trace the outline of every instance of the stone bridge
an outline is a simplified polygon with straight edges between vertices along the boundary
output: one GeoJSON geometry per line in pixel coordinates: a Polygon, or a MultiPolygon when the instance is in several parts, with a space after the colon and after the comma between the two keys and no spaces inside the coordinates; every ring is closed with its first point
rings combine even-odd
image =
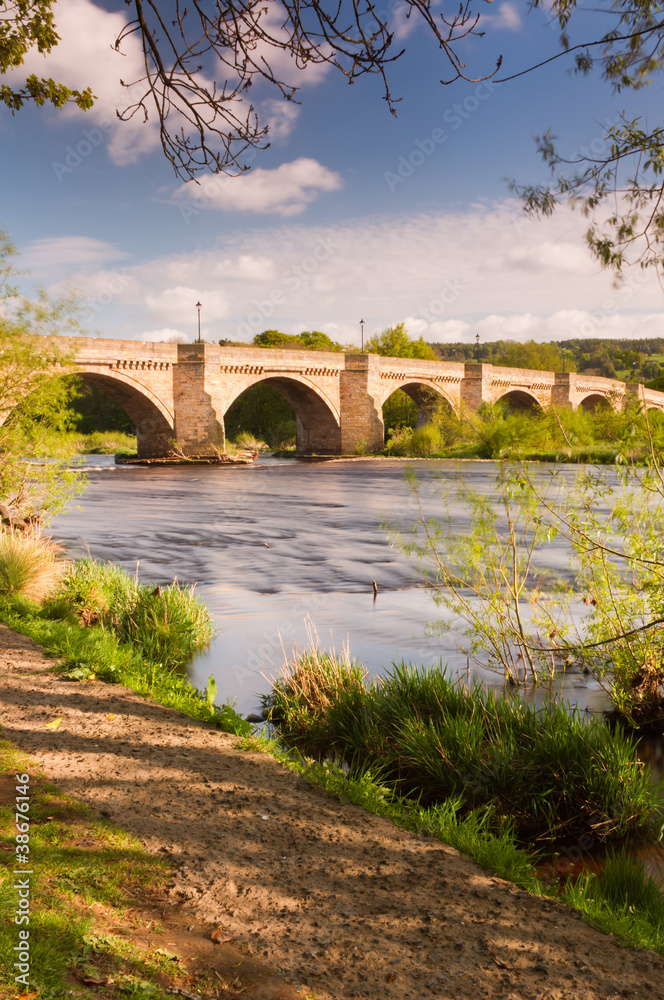
{"type": "Polygon", "coordinates": [[[158,457],[169,453],[175,440],[186,455],[209,454],[224,447],[224,416],[234,401],[248,388],[260,382],[274,387],[292,406],[296,415],[299,453],[353,454],[360,445],[368,451],[382,448],[384,437],[382,405],[396,389],[401,389],[416,403],[423,421],[431,407],[441,401],[453,408],[475,410],[484,402],[508,401],[515,407],[533,409],[550,406],[592,408],[600,406],[622,409],[630,396],[640,400],[645,407],[664,410],[664,395],[636,384],[578,374],[502,368],[486,364],[412,360],[357,353],[351,354],[218,346],[201,343],[185,344],[152,343],[96,338],[63,339],[75,354],[75,370],[88,382],[108,392],[126,411],[137,429],[139,457],[158,457]]]}

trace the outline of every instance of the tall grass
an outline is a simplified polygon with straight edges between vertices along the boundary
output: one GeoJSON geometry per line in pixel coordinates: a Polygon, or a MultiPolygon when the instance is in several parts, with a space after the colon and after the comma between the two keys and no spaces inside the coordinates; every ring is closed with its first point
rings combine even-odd
{"type": "Polygon", "coordinates": [[[72,564],[62,579],[53,607],[56,611],[69,605],[83,625],[100,625],[105,629],[113,629],[120,642],[132,643],[149,662],[159,663],[166,669],[179,668],[189,661],[196,651],[208,644],[213,631],[208,608],[196,597],[193,587],[182,587],[176,581],[164,588],[140,583],[120,567],[111,563],[101,564],[91,559],[84,559],[72,564]]]}
{"type": "Polygon", "coordinates": [[[8,530],[0,532],[0,595],[12,595],[21,596],[35,600],[41,600],[55,589],[66,565],[59,558],[62,550],[49,539],[44,538],[31,534],[8,530]]]}
{"type": "Polygon", "coordinates": [[[440,670],[426,671],[398,663],[387,676],[368,683],[361,667],[319,652],[310,652],[290,665],[285,675],[276,681],[266,701],[269,717],[288,744],[317,759],[331,758],[345,761],[352,769],[372,767],[402,795],[415,795],[423,805],[434,806],[456,798],[462,811],[490,807],[496,823],[509,819],[522,841],[551,841],[590,833],[597,840],[611,840],[648,828],[656,809],[657,796],[644,766],[637,759],[634,741],[620,731],[612,731],[601,719],[587,721],[577,712],[555,701],[538,710],[515,699],[475,687],[468,691],[440,670]]]}

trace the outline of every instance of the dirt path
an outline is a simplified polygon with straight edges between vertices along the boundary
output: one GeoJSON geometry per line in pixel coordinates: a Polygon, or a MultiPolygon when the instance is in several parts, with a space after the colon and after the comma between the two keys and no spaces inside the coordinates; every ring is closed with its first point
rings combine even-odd
{"type": "Polygon", "coordinates": [[[100,684],[66,682],[47,672],[52,664],[31,641],[0,626],[0,706],[3,735],[37,760],[51,780],[140,838],[150,850],[164,852],[179,859],[178,876],[169,888],[170,902],[194,920],[188,948],[210,951],[210,927],[218,925],[271,976],[261,987],[259,975],[245,995],[254,999],[314,995],[321,1000],[400,1000],[439,997],[451,1000],[563,998],[586,1000],[631,997],[664,1000],[664,962],[651,952],[633,953],[586,925],[562,904],[536,898],[490,875],[444,844],[396,829],[391,823],[324,795],[265,755],[235,751],[235,739],[145,700],[127,689],[100,684]],[[44,725],[61,715],[60,729],[48,730],[44,725]]]}

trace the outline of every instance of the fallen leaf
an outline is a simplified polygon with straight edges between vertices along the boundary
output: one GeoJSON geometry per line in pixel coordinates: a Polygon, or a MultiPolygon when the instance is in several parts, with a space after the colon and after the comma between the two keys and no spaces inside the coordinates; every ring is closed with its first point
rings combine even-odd
{"type": "Polygon", "coordinates": [[[491,956],[498,967],[507,970],[513,971],[515,967],[505,962],[494,954],[491,950],[488,949],[491,956]]]}
{"type": "Polygon", "coordinates": [[[107,720],[109,720],[109,721],[117,717],[117,714],[110,714],[106,716],[107,720]]]}
{"type": "Polygon", "coordinates": [[[217,927],[211,934],[211,940],[215,943],[225,943],[232,940],[233,935],[226,934],[222,927],[217,927]]]}
{"type": "Polygon", "coordinates": [[[38,996],[38,992],[31,992],[29,993],[18,994],[17,1000],[34,1000],[34,998],[38,996]]]}
{"type": "Polygon", "coordinates": [[[160,949],[156,949],[156,953],[161,955],[171,960],[178,961],[178,956],[170,952],[163,948],[158,948],[160,949]]]}
{"type": "MultiPolygon", "coordinates": [[[[74,976],[82,983],[88,985],[107,985],[109,980],[105,977],[101,978],[88,974],[83,973],[79,970],[74,969],[74,976]]],[[[32,995],[36,997],[36,994],[32,995]]]]}
{"type": "Polygon", "coordinates": [[[58,717],[45,725],[45,729],[55,730],[59,728],[62,721],[63,721],[63,717],[58,717]]]}

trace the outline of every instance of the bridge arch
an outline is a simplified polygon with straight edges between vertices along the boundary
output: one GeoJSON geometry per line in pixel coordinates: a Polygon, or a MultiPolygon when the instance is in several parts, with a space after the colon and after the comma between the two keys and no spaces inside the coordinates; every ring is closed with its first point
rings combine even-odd
{"type": "Polygon", "coordinates": [[[172,450],[175,433],[173,412],[146,386],[126,373],[118,370],[109,375],[108,369],[98,370],[80,367],[73,372],[86,382],[105,392],[123,408],[136,428],[137,438],[137,451],[139,457],[158,457],[168,455],[172,450]]]}
{"type": "Polygon", "coordinates": [[[233,397],[225,402],[223,417],[227,413],[231,406],[247,390],[258,385],[265,385],[275,389],[292,408],[296,418],[296,449],[298,453],[307,454],[315,452],[323,454],[337,454],[341,452],[341,426],[339,408],[320,387],[298,373],[290,373],[286,375],[259,375],[249,380],[245,380],[233,397]]]}
{"type": "Polygon", "coordinates": [[[592,412],[596,410],[615,410],[616,407],[606,395],[595,392],[591,392],[579,401],[578,406],[586,412],[592,412]]]}
{"type": "Polygon", "coordinates": [[[500,403],[507,404],[511,409],[523,412],[538,413],[542,412],[543,408],[540,399],[533,393],[524,389],[508,389],[494,400],[495,403],[500,403]]]}

